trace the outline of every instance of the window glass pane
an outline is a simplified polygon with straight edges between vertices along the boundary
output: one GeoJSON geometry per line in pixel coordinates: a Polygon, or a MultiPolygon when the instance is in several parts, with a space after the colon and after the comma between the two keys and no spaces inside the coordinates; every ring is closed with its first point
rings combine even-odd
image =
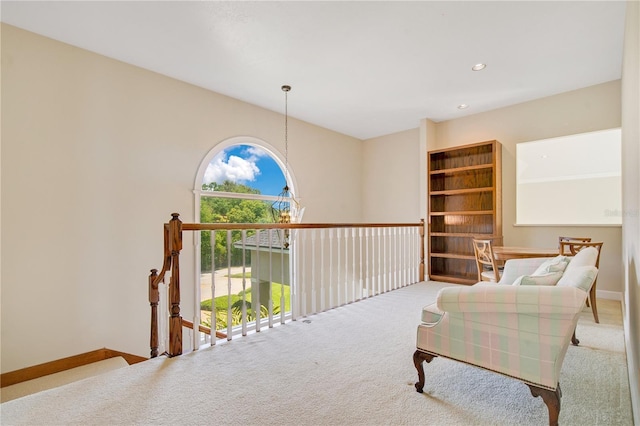
{"type": "Polygon", "coordinates": [[[251,145],[235,145],[222,151],[212,159],[205,173],[203,185],[203,190],[249,193],[276,196],[281,193],[285,182],[283,173],[278,164],[268,152],[259,147],[251,145]],[[249,187],[252,191],[247,190],[249,187]]]}
{"type": "Polygon", "coordinates": [[[263,200],[252,200],[239,198],[207,197],[201,197],[200,220],[201,223],[274,223],[271,211],[271,206],[272,202],[263,200]]]}
{"type": "Polygon", "coordinates": [[[517,180],[516,215],[518,224],[580,225],[621,225],[621,128],[613,129],[518,144],[516,148],[517,166],[517,180]]]}

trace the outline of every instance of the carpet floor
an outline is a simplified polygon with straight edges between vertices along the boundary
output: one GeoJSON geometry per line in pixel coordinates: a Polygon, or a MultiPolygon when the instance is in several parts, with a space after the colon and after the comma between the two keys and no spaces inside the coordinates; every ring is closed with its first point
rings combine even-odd
{"type": "MultiPolygon", "coordinates": [[[[548,411],[541,398],[533,398],[527,386],[516,380],[439,357],[425,366],[426,384],[423,394],[416,393],[414,386],[417,376],[412,360],[421,308],[434,300],[439,289],[450,284],[426,282],[407,287],[228,342],[170,359],[161,357],[2,404],[0,418],[2,425],[261,425],[548,425],[548,411]]],[[[563,395],[559,422],[563,425],[633,425],[622,327],[616,315],[601,314],[601,324],[595,324],[589,308],[585,308],[577,327],[580,347],[570,346],[564,362],[560,381],[563,395]]]]}

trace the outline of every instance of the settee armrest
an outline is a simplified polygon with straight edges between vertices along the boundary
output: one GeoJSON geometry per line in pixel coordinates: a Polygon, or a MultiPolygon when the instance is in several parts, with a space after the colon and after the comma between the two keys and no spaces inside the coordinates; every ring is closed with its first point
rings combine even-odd
{"type": "Polygon", "coordinates": [[[546,257],[540,257],[537,258],[510,259],[505,262],[504,269],[501,274],[501,278],[498,284],[505,284],[510,285],[519,277],[523,275],[530,275],[543,263],[550,259],[546,257]]]}
{"type": "Polygon", "coordinates": [[[436,300],[437,308],[445,312],[504,313],[555,315],[574,315],[582,310],[588,293],[578,288],[572,287],[542,286],[497,286],[448,287],[441,289],[436,300]]]}

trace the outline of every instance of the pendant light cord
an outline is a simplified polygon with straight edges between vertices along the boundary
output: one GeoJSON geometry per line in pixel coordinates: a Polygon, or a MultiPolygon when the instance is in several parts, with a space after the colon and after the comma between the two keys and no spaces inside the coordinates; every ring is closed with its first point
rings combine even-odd
{"type": "Polygon", "coordinates": [[[282,89],[285,93],[285,131],[284,135],[285,143],[285,187],[289,188],[288,187],[288,93],[291,89],[291,87],[287,85],[282,85],[282,89]]]}

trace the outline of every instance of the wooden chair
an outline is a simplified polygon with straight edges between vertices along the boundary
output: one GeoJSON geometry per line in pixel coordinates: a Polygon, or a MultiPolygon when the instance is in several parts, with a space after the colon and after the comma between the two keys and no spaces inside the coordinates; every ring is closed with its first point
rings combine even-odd
{"type": "MultiPolygon", "coordinates": [[[[581,241],[578,239],[567,241],[559,240],[559,255],[573,256],[581,250],[587,247],[595,247],[598,251],[598,255],[595,266],[599,269],[599,261],[603,242],[592,242],[589,237],[588,241],[581,241]]],[[[596,302],[596,291],[597,277],[591,288],[587,302],[587,306],[591,306],[595,322],[599,324],[596,302]]]]}
{"type": "Polygon", "coordinates": [[[478,274],[478,281],[487,281],[496,282],[500,281],[500,270],[494,255],[491,240],[479,239],[472,238],[478,274]]]}
{"type": "Polygon", "coordinates": [[[587,237],[571,237],[559,236],[559,248],[561,242],[569,242],[573,241],[578,242],[591,242],[592,240],[591,238],[587,237]]]}

